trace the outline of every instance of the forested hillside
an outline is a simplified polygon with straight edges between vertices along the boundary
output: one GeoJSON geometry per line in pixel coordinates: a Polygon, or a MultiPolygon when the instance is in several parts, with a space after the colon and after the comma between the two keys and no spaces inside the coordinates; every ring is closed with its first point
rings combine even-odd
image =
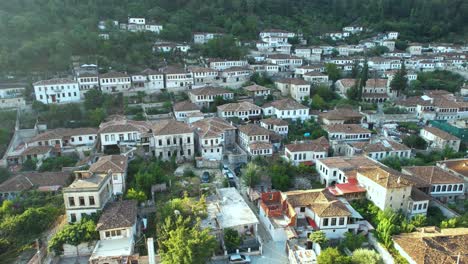
{"type": "Polygon", "coordinates": [[[273,27],[303,32],[307,38],[327,31],[340,30],[342,26],[353,24],[363,25],[379,31],[390,30],[400,31],[402,39],[422,42],[440,40],[455,42],[466,41],[468,22],[468,1],[464,0],[207,0],[38,0],[16,0],[14,1],[0,1],[0,71],[23,70],[64,70],[69,64],[71,55],[99,54],[104,60],[124,56],[128,60],[145,60],[146,55],[142,48],[147,47],[147,43],[125,35],[108,43],[103,43],[98,39],[96,25],[99,20],[112,19],[124,22],[128,16],[144,17],[164,25],[162,37],[171,40],[190,40],[192,31],[219,31],[233,34],[243,40],[255,39],[261,29],[273,27]],[[142,46],[134,46],[136,40],[142,46]]]}

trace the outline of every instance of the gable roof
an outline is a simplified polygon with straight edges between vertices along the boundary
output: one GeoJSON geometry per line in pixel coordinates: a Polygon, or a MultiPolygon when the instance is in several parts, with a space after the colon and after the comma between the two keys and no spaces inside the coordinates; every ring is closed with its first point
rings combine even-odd
{"type": "Polygon", "coordinates": [[[292,99],[288,98],[284,99],[282,99],[270,102],[265,104],[262,108],[266,108],[271,107],[275,108],[279,110],[298,110],[307,109],[309,108],[305,106],[292,99]]]}
{"type": "Polygon", "coordinates": [[[146,122],[145,121],[141,121],[129,120],[124,117],[118,116],[114,116],[114,118],[109,121],[100,124],[99,129],[99,133],[111,133],[126,132],[130,132],[137,131],[141,133],[145,133],[149,131],[151,129],[150,125],[146,122]]]}
{"type": "Polygon", "coordinates": [[[286,192],[285,194],[287,197],[287,202],[293,207],[309,207],[316,214],[320,217],[346,216],[350,216],[351,213],[343,202],[342,202],[329,193],[326,189],[317,189],[313,190],[299,191],[294,191],[286,192]]]}
{"type": "Polygon", "coordinates": [[[18,192],[25,191],[42,187],[53,187],[58,186],[62,187],[67,186],[71,178],[70,172],[23,172],[13,176],[0,184],[0,192],[18,192]]]}
{"type": "Polygon", "coordinates": [[[360,133],[370,133],[372,132],[365,128],[364,128],[359,125],[355,124],[334,124],[330,125],[324,126],[324,130],[328,132],[329,133],[347,133],[351,134],[360,133]]]}
{"type": "Polygon", "coordinates": [[[110,170],[114,173],[125,173],[127,168],[128,160],[129,159],[125,156],[121,155],[107,155],[99,158],[97,162],[93,163],[88,170],[94,173],[98,173],[100,172],[105,173],[109,171],[110,170]]]}
{"type": "Polygon", "coordinates": [[[219,87],[206,86],[204,87],[190,90],[189,93],[195,95],[215,95],[231,94],[232,92],[226,89],[219,87]]]}
{"type": "Polygon", "coordinates": [[[200,138],[207,138],[220,137],[225,131],[229,130],[233,130],[237,129],[225,120],[218,117],[211,117],[213,118],[208,118],[202,119],[192,123],[191,126],[195,128],[195,131],[200,138]]]}
{"type": "Polygon", "coordinates": [[[438,167],[434,166],[409,166],[407,167],[403,167],[402,170],[406,171],[411,174],[412,177],[408,178],[411,180],[415,178],[417,182],[419,181],[428,185],[433,184],[455,184],[464,183],[464,180],[438,167]]]}
{"type": "Polygon", "coordinates": [[[442,139],[447,140],[460,140],[459,138],[440,129],[435,127],[425,127],[422,129],[442,139]]]}
{"type": "Polygon", "coordinates": [[[268,125],[283,126],[288,126],[289,124],[286,120],[278,118],[268,118],[260,120],[260,122],[268,125]]]}
{"type": "Polygon", "coordinates": [[[329,143],[327,139],[323,136],[315,140],[302,142],[297,142],[290,144],[288,144],[284,147],[287,149],[291,152],[303,152],[307,151],[322,152],[328,152],[329,147],[329,143]]]}
{"type": "Polygon", "coordinates": [[[174,105],[173,107],[174,111],[193,111],[200,110],[200,108],[199,106],[195,104],[190,101],[186,100],[186,101],[179,102],[175,104],[174,105]]]}
{"type": "Polygon", "coordinates": [[[357,173],[365,177],[387,189],[390,188],[402,188],[414,185],[406,179],[405,175],[399,172],[389,168],[376,166],[371,166],[369,167],[362,167],[357,169],[357,173]]]}
{"type": "Polygon", "coordinates": [[[193,132],[191,128],[185,123],[170,119],[171,120],[159,120],[152,125],[153,130],[153,134],[157,136],[164,135],[169,135],[180,134],[191,133],[193,132]]]}
{"type": "Polygon", "coordinates": [[[258,106],[252,103],[245,101],[241,101],[243,102],[234,103],[230,103],[222,105],[217,106],[218,110],[223,111],[230,111],[234,112],[243,111],[257,110],[261,110],[261,107],[258,106]]]}
{"type": "Polygon", "coordinates": [[[82,128],[59,128],[51,130],[48,130],[44,132],[37,135],[30,140],[30,142],[34,142],[39,141],[55,139],[60,139],[64,137],[68,137],[82,135],[93,135],[97,134],[98,130],[95,128],[91,128],[86,127],[82,128]]]}
{"type": "Polygon", "coordinates": [[[238,127],[239,131],[249,136],[254,135],[270,135],[270,131],[256,124],[245,124],[247,125],[242,125],[238,127]]]}
{"type": "Polygon", "coordinates": [[[251,92],[260,91],[265,91],[270,89],[266,87],[260,85],[254,84],[255,85],[251,85],[249,86],[243,87],[243,89],[251,92]]]}
{"type": "Polygon", "coordinates": [[[302,79],[296,78],[285,78],[283,79],[277,80],[276,83],[280,83],[294,85],[311,85],[308,82],[302,79]]]}
{"type": "Polygon", "coordinates": [[[137,201],[133,200],[122,200],[124,201],[113,202],[109,203],[107,207],[104,210],[96,226],[96,230],[99,231],[121,228],[126,228],[131,227],[135,224],[137,216],[137,201]]]}

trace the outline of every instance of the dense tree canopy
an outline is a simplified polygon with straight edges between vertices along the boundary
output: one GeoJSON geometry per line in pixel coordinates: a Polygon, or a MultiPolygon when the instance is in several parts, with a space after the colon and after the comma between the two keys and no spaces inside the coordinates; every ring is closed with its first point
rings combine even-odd
{"type": "Polygon", "coordinates": [[[239,0],[216,1],[194,0],[127,1],[115,0],[85,0],[81,1],[65,0],[21,0],[21,1],[0,1],[0,71],[46,71],[52,73],[69,69],[71,55],[89,56],[105,67],[120,67],[126,64],[137,66],[154,65],[159,63],[151,54],[151,45],[157,36],[151,33],[133,34],[112,30],[109,41],[99,39],[97,25],[99,20],[117,20],[124,23],[128,16],[144,17],[165,25],[160,37],[170,40],[185,41],[191,40],[191,32],[198,31],[224,32],[231,34],[241,40],[255,40],[259,31],[265,28],[275,27],[295,31],[302,31],[307,38],[328,31],[335,31],[344,26],[355,23],[381,31],[398,30],[402,39],[422,42],[442,38],[448,41],[462,39],[467,32],[467,25],[468,2],[463,0],[342,0],[335,1],[239,0]]]}

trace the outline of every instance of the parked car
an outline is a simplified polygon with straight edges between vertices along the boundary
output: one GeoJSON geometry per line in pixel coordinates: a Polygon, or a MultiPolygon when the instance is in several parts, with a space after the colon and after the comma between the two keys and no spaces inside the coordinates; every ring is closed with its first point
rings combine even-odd
{"type": "Polygon", "coordinates": [[[234,178],[234,176],[232,172],[230,171],[229,171],[225,173],[225,175],[229,180],[233,180],[234,178]]]}
{"type": "Polygon", "coordinates": [[[227,165],[223,164],[222,171],[223,174],[225,174],[230,171],[229,167],[227,165]]]}
{"type": "Polygon", "coordinates": [[[229,263],[251,263],[251,260],[249,256],[240,254],[234,254],[236,255],[231,255],[229,258],[229,263]]]}
{"type": "Polygon", "coordinates": [[[209,172],[205,171],[205,173],[204,171],[201,177],[201,183],[209,183],[210,179],[210,177],[209,172]]]}

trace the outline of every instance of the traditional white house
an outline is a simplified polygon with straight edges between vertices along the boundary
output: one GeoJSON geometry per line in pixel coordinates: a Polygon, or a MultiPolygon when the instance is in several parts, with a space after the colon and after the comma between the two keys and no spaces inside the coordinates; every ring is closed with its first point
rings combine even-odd
{"type": "Polygon", "coordinates": [[[230,103],[218,106],[217,111],[218,116],[224,118],[238,118],[242,120],[259,119],[261,115],[262,111],[261,107],[247,101],[243,101],[238,103],[230,103]]]}
{"type": "Polygon", "coordinates": [[[222,71],[232,67],[246,67],[248,66],[248,62],[245,60],[225,60],[221,59],[211,58],[212,59],[207,59],[207,63],[209,67],[209,68],[214,69],[220,71],[222,71]]]}
{"type": "Polygon", "coordinates": [[[239,131],[239,142],[242,147],[252,156],[271,156],[273,153],[273,146],[270,142],[270,131],[256,124],[248,124],[246,125],[242,125],[238,127],[239,131]]]}
{"type": "Polygon", "coordinates": [[[197,149],[201,155],[203,159],[208,160],[215,160],[219,161],[223,159],[225,152],[227,148],[232,148],[235,146],[236,138],[236,127],[235,127],[226,121],[222,119],[217,117],[209,118],[202,119],[191,124],[194,129],[195,133],[196,143],[197,149]]]}
{"type": "Polygon", "coordinates": [[[57,78],[55,79],[44,80],[33,83],[34,89],[35,99],[45,104],[71,103],[80,101],[80,91],[78,82],[70,79],[57,78]]]}
{"type": "Polygon", "coordinates": [[[99,81],[101,90],[105,93],[123,92],[127,91],[132,88],[131,77],[125,73],[117,72],[112,71],[114,72],[110,72],[103,74],[99,75],[99,81]]]}
{"type": "Polygon", "coordinates": [[[151,130],[151,126],[145,121],[140,121],[128,120],[122,117],[116,117],[108,121],[100,124],[98,132],[102,151],[113,146],[143,146],[147,153],[149,150],[149,134],[151,130]]]}
{"type": "Polygon", "coordinates": [[[78,76],[76,78],[78,82],[81,96],[83,97],[86,92],[87,91],[91,89],[99,89],[99,78],[97,74],[85,73],[83,74],[81,74],[78,76]]]}
{"type": "Polygon", "coordinates": [[[302,121],[310,119],[309,108],[301,104],[294,100],[288,98],[286,99],[282,99],[267,103],[261,107],[264,115],[265,116],[275,116],[280,119],[285,119],[300,120],[302,121]]]}
{"type": "Polygon", "coordinates": [[[168,52],[181,53],[187,53],[190,49],[190,45],[184,43],[164,42],[156,42],[153,46],[153,52],[170,53],[168,52]]]}
{"type": "Polygon", "coordinates": [[[75,181],[67,187],[63,189],[63,194],[66,213],[68,222],[75,223],[73,222],[78,222],[86,215],[90,215],[95,214],[99,211],[103,210],[105,205],[112,199],[113,192],[112,177],[112,172],[100,173],[93,173],[89,171],[75,171],[75,181]]]}
{"type": "Polygon", "coordinates": [[[137,226],[138,222],[137,215],[137,202],[133,200],[122,200],[124,201],[111,202],[105,209],[100,217],[95,230],[99,232],[100,239],[97,243],[89,259],[89,264],[121,263],[130,257],[134,254],[134,249],[135,239],[137,235],[137,226]]]}
{"type": "Polygon", "coordinates": [[[268,118],[260,120],[260,126],[278,134],[282,136],[287,136],[289,131],[288,127],[289,123],[285,120],[277,118],[268,118]]]}
{"type": "Polygon", "coordinates": [[[261,97],[265,98],[269,95],[271,94],[271,90],[269,88],[262,86],[254,84],[255,85],[250,85],[242,88],[252,96],[255,97],[261,97]]]}
{"type": "Polygon", "coordinates": [[[347,143],[343,150],[344,153],[340,153],[346,156],[365,155],[373,159],[377,160],[381,160],[390,157],[407,158],[411,158],[411,149],[405,145],[394,141],[389,139],[378,139],[376,140],[372,140],[368,142],[353,142],[347,143]]]}
{"type": "Polygon", "coordinates": [[[213,39],[218,38],[224,35],[225,34],[220,33],[216,33],[200,32],[194,32],[193,35],[193,42],[196,44],[205,44],[209,41],[213,39]]]}
{"type": "Polygon", "coordinates": [[[443,149],[447,147],[452,149],[456,152],[458,152],[460,147],[461,141],[458,137],[452,135],[438,128],[434,127],[426,127],[420,130],[420,135],[428,144],[429,148],[439,149],[443,149]]]}
{"type": "Polygon", "coordinates": [[[128,157],[121,155],[106,155],[100,157],[95,163],[91,164],[89,170],[91,173],[102,174],[108,173],[110,171],[112,175],[112,180],[111,182],[113,186],[113,195],[123,195],[126,190],[126,182],[128,162],[128,157]]]}
{"type": "Polygon", "coordinates": [[[197,86],[201,86],[213,84],[218,82],[218,76],[219,74],[217,70],[210,68],[201,67],[193,66],[189,66],[187,71],[191,72],[194,80],[194,85],[197,86]]]}
{"type": "Polygon", "coordinates": [[[149,92],[156,92],[160,91],[165,88],[164,83],[164,74],[158,71],[151,69],[146,69],[142,71],[142,75],[146,76],[145,85],[145,89],[149,92]]]}
{"type": "Polygon", "coordinates": [[[259,204],[259,217],[274,241],[281,242],[294,238],[308,238],[311,233],[321,231],[330,239],[336,239],[344,237],[344,233],[348,232],[357,233],[359,228],[357,221],[363,218],[347,203],[336,198],[326,190],[318,189],[313,190],[307,190],[284,192],[270,192],[262,193],[259,204]]]}
{"type": "Polygon", "coordinates": [[[303,79],[293,78],[287,78],[285,79],[281,79],[275,82],[276,87],[280,90],[282,95],[285,96],[290,95],[295,101],[300,102],[305,101],[306,97],[310,97],[310,84],[304,80],[303,79]]]}
{"type": "Polygon", "coordinates": [[[49,130],[38,134],[26,142],[26,147],[39,146],[52,146],[55,150],[59,152],[64,151],[68,149],[80,147],[91,148],[95,143],[97,139],[97,129],[93,128],[76,128],[72,129],[58,128],[57,129],[49,130]]]}
{"type": "Polygon", "coordinates": [[[313,84],[328,84],[329,80],[329,79],[328,75],[318,72],[311,71],[304,74],[303,77],[306,82],[313,84]]]}
{"type": "Polygon", "coordinates": [[[287,71],[293,71],[298,67],[300,67],[303,63],[303,59],[299,57],[291,55],[285,54],[271,54],[273,55],[269,55],[266,59],[267,63],[272,64],[274,64],[279,66],[279,70],[280,72],[287,71]]]}
{"type": "Polygon", "coordinates": [[[221,97],[225,100],[230,100],[234,99],[234,93],[226,89],[219,87],[206,86],[201,88],[190,90],[188,93],[190,101],[200,106],[209,106],[215,101],[216,97],[221,97]]]}
{"type": "Polygon", "coordinates": [[[170,160],[174,155],[177,161],[184,161],[193,160],[195,153],[194,133],[188,124],[174,120],[160,120],[153,124],[152,125],[152,131],[153,137],[151,140],[152,144],[151,145],[153,156],[157,157],[162,160],[170,160]]]}
{"type": "Polygon", "coordinates": [[[347,93],[348,90],[356,84],[356,79],[344,78],[346,79],[341,79],[336,81],[335,84],[335,86],[340,95],[346,97],[347,93]]]}
{"type": "Polygon", "coordinates": [[[407,179],[412,182],[414,186],[423,192],[443,202],[453,201],[463,199],[465,190],[465,184],[464,179],[436,166],[411,166],[411,167],[402,167],[402,173],[407,174],[407,179]]]}
{"type": "Polygon", "coordinates": [[[348,182],[348,178],[355,178],[355,170],[362,166],[373,166],[377,164],[376,161],[373,160],[364,156],[344,157],[330,157],[316,160],[316,169],[319,174],[320,182],[328,187],[334,185],[338,183],[344,183],[348,182]]]}
{"type": "Polygon", "coordinates": [[[407,48],[407,50],[412,56],[417,55],[421,55],[422,53],[422,45],[417,43],[410,43],[407,48]]]}
{"type": "Polygon", "coordinates": [[[182,68],[172,67],[173,66],[169,66],[164,68],[163,67],[162,71],[164,74],[165,79],[164,80],[165,86],[163,87],[169,91],[183,91],[189,89],[193,86],[194,82],[192,73],[182,68]]]}
{"type": "Polygon", "coordinates": [[[248,68],[244,67],[232,67],[225,69],[220,72],[219,75],[220,80],[219,85],[234,88],[238,88],[242,87],[243,84],[250,80],[250,76],[252,75],[252,70],[248,68]]]}
{"type": "Polygon", "coordinates": [[[315,164],[317,159],[328,157],[329,148],[330,146],[328,141],[325,137],[321,137],[315,140],[295,142],[285,145],[284,158],[289,161],[296,166],[300,164],[306,165],[310,166],[315,164]]]}
{"type": "Polygon", "coordinates": [[[330,141],[369,141],[371,137],[371,131],[357,124],[334,124],[330,125],[324,126],[324,130],[328,133],[328,137],[330,141]]]}
{"type": "Polygon", "coordinates": [[[177,121],[181,121],[187,123],[192,123],[190,122],[193,118],[197,119],[193,121],[195,121],[199,119],[203,119],[203,115],[200,110],[199,106],[189,101],[184,101],[176,103],[173,106],[174,115],[177,121]]]}

